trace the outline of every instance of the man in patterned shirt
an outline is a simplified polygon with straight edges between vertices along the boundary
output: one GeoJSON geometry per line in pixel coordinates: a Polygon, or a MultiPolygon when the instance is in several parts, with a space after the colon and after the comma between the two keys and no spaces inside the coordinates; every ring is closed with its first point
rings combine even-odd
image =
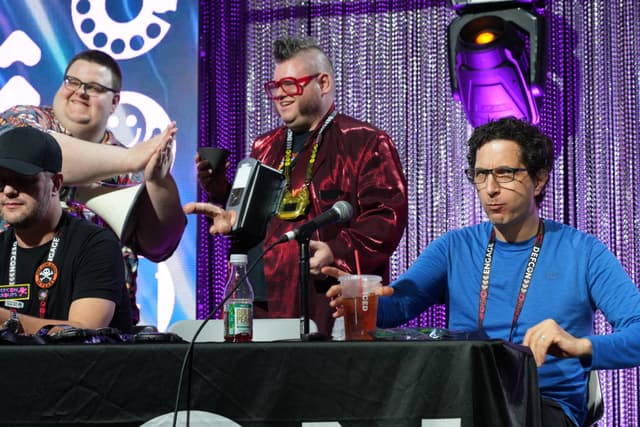
{"type": "MultiPolygon", "coordinates": [[[[126,186],[144,182],[144,190],[134,206],[137,220],[131,236],[121,242],[127,267],[127,283],[130,290],[134,324],[139,320],[139,312],[135,303],[135,281],[137,266],[137,258],[134,254],[142,255],[154,262],[164,261],[173,253],[179,242],[186,225],[186,218],[182,210],[177,186],[169,171],[172,161],[172,143],[177,130],[175,123],[171,123],[163,132],[129,150],[121,144],[107,128],[108,119],[118,106],[122,84],[122,73],[116,61],[105,53],[95,50],[86,50],[74,56],[67,66],[62,83],[54,98],[53,106],[16,106],[0,114],[0,132],[9,127],[32,126],[49,132],[60,144],[63,154],[63,172],[66,184],[74,185],[91,184],[99,180],[102,186],[126,186]]],[[[85,207],[73,200],[75,191],[67,189],[65,202],[72,213],[87,218],[95,217],[85,207]]]]}

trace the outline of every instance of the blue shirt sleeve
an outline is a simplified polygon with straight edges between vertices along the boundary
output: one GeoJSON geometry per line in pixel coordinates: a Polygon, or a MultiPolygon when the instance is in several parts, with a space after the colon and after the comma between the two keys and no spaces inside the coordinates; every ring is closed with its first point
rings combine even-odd
{"type": "Polygon", "coordinates": [[[591,361],[593,369],[612,369],[625,368],[640,365],[640,293],[618,260],[599,240],[593,248],[588,266],[587,281],[590,294],[594,304],[603,314],[612,327],[612,333],[601,335],[588,336],[592,343],[592,356],[591,361]]]}
{"type": "Polygon", "coordinates": [[[446,241],[448,235],[444,235],[430,243],[423,251],[407,271],[391,284],[394,290],[393,296],[379,299],[377,323],[379,327],[394,327],[402,324],[416,317],[429,307],[435,304],[446,303],[448,258],[448,253],[446,241]]]}

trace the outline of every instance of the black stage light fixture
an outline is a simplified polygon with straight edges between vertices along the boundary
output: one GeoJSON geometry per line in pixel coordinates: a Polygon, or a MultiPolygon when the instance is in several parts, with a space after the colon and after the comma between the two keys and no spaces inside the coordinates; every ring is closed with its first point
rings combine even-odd
{"type": "Polygon", "coordinates": [[[544,75],[542,55],[544,38],[544,27],[537,3],[530,1],[473,1],[449,0],[459,16],[450,23],[448,30],[449,65],[453,97],[461,102],[470,124],[475,127],[496,119],[511,116],[525,120],[533,124],[539,124],[538,101],[542,94],[544,75]]]}

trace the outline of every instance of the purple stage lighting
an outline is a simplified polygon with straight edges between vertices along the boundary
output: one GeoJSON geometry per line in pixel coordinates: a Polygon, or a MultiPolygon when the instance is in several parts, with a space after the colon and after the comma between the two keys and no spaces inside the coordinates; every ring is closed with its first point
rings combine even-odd
{"type": "Polygon", "coordinates": [[[475,127],[499,118],[513,116],[535,124],[540,122],[537,100],[542,93],[542,62],[540,56],[542,37],[542,23],[539,15],[521,8],[516,8],[468,14],[464,14],[453,21],[449,27],[449,50],[451,81],[453,96],[462,103],[469,122],[475,127]]]}

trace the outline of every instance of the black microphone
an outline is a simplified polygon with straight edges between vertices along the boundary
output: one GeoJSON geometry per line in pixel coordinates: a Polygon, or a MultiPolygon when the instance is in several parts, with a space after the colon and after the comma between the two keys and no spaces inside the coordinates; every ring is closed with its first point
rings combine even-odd
{"type": "Polygon", "coordinates": [[[276,243],[280,243],[287,242],[294,239],[307,238],[317,229],[329,224],[336,222],[343,222],[349,220],[353,214],[353,209],[350,203],[346,201],[338,201],[328,210],[316,217],[312,220],[305,223],[301,226],[286,233],[281,236],[276,243]]]}

